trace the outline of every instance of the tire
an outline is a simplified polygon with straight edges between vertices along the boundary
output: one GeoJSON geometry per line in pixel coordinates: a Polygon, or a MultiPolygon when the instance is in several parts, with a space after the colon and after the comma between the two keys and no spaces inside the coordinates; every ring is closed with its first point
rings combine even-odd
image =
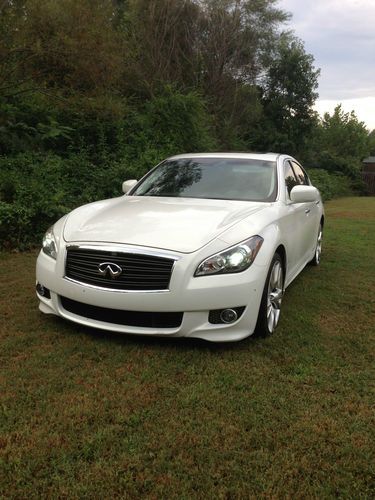
{"type": "Polygon", "coordinates": [[[323,229],[322,223],[320,223],[319,228],[316,246],[314,255],[313,259],[308,263],[313,266],[317,266],[320,265],[322,249],[323,229]]]}
{"type": "Polygon", "coordinates": [[[258,336],[265,337],[271,335],[276,328],[279,321],[281,309],[281,304],[284,291],[284,279],[285,279],[282,259],[278,253],[276,253],[273,258],[268,272],[262,296],[256,328],[254,333],[258,336]]]}

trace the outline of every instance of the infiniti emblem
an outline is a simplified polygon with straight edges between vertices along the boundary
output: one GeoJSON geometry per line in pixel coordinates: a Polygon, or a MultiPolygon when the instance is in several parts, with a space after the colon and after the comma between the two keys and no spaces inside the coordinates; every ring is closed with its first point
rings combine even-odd
{"type": "Polygon", "coordinates": [[[110,262],[104,262],[99,264],[98,269],[99,274],[108,277],[108,276],[115,279],[115,278],[119,277],[123,270],[120,266],[114,263],[110,262]]]}

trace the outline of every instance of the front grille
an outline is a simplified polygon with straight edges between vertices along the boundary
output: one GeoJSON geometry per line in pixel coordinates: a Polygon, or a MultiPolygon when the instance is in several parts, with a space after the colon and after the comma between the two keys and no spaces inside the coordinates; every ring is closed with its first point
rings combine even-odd
{"type": "Polygon", "coordinates": [[[181,325],[183,317],[183,312],[149,312],[129,311],[105,308],[81,303],[65,297],[60,296],[61,304],[63,308],[67,311],[82,317],[99,321],[120,325],[151,328],[177,328],[181,325]]]}
{"type": "Polygon", "coordinates": [[[105,288],[124,290],[138,290],[142,291],[157,290],[168,290],[172,270],[174,262],[174,259],[149,255],[92,249],[74,248],[67,248],[66,268],[65,273],[66,277],[88,284],[105,288]],[[112,278],[109,272],[104,275],[99,273],[99,268],[100,264],[109,262],[121,267],[122,271],[119,276],[112,278]]]}

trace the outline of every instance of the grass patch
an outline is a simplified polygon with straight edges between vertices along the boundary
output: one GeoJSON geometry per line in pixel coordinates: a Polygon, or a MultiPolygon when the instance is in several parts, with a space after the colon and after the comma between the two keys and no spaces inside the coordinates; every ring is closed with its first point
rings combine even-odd
{"type": "Polygon", "coordinates": [[[276,334],[266,340],[250,339],[234,345],[214,345],[202,341],[157,339],[123,336],[84,328],[38,312],[34,289],[34,272],[36,253],[0,253],[0,497],[13,498],[143,497],[150,498],[334,497],[373,498],[375,489],[374,474],[374,412],[375,198],[348,198],[327,203],[323,261],[319,268],[307,268],[288,289],[284,302],[281,322],[276,334]]]}

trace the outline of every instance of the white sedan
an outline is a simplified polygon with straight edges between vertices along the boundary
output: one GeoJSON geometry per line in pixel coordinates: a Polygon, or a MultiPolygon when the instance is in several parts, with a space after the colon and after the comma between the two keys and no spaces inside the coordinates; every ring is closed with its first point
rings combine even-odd
{"type": "Polygon", "coordinates": [[[92,203],[78,208],[62,218],[46,232],[37,262],[36,287],[40,310],[87,326],[124,333],[177,337],[193,337],[214,341],[238,341],[256,332],[262,335],[272,334],[279,321],[284,290],[309,262],[316,265],[320,262],[324,213],[320,195],[299,163],[293,157],[277,154],[205,153],[173,156],[159,164],[139,181],[131,180],[123,183],[124,196],[92,203]]]}

